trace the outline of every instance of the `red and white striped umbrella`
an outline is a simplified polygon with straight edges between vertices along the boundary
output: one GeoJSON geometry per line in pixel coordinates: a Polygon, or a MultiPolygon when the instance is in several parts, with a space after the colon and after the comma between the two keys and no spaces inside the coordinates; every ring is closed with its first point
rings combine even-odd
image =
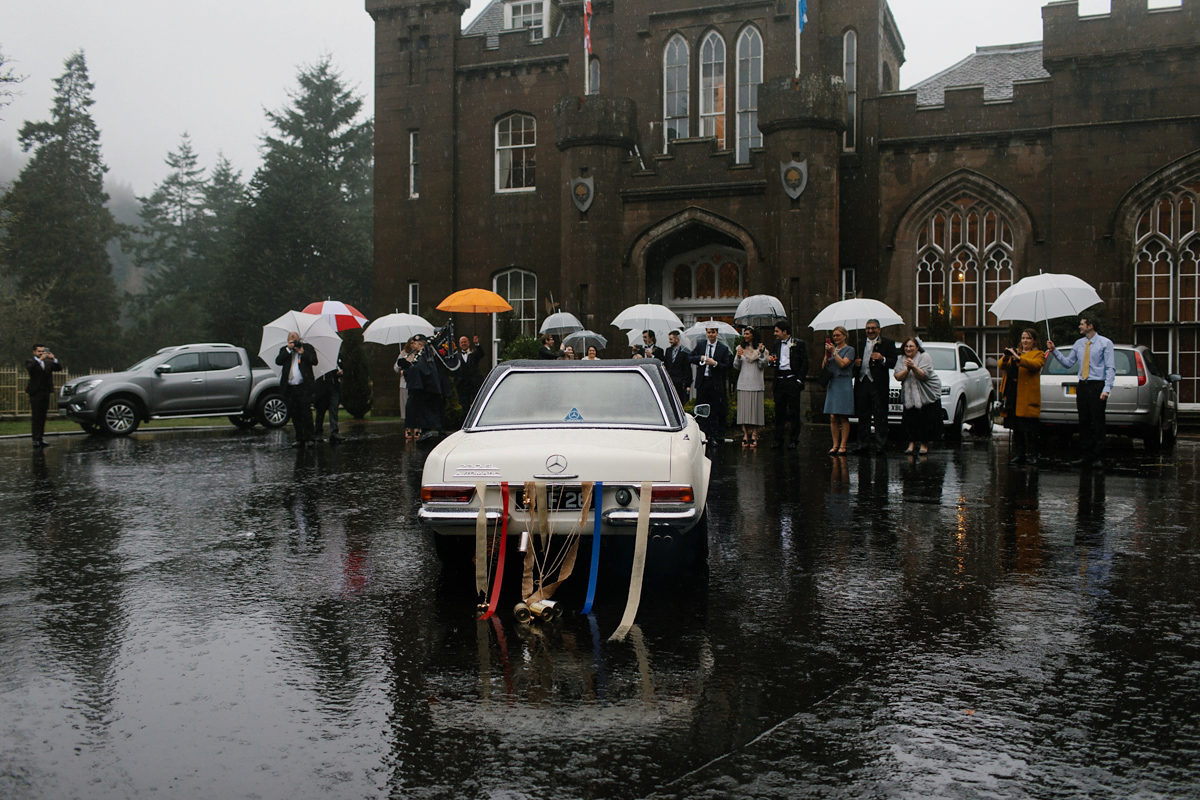
{"type": "Polygon", "coordinates": [[[352,306],[340,301],[326,300],[311,303],[303,309],[303,313],[314,314],[324,316],[331,326],[337,331],[361,328],[369,321],[364,315],[352,306]]]}

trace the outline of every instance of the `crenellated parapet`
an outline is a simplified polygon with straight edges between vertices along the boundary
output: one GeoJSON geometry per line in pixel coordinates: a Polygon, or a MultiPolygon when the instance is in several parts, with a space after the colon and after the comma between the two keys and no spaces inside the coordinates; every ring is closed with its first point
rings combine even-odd
{"type": "Polygon", "coordinates": [[[877,138],[880,149],[897,151],[909,149],[952,149],[965,145],[984,145],[1016,139],[1034,139],[1046,134],[1053,124],[1053,93],[1051,79],[1014,83],[1012,99],[985,102],[983,85],[946,88],[942,105],[932,106],[918,105],[916,91],[889,94],[870,101],[870,116],[878,119],[877,138]]]}
{"type": "Polygon", "coordinates": [[[417,19],[451,13],[457,20],[469,9],[470,4],[469,0],[365,0],[365,9],[375,22],[399,18],[417,19]]]}
{"type": "Polygon", "coordinates": [[[571,45],[575,43],[564,37],[555,37],[532,40],[525,29],[502,31],[494,36],[480,35],[464,37],[459,41],[457,71],[461,73],[510,69],[514,65],[559,62],[567,60],[572,53],[571,45]]]}
{"type": "Polygon", "coordinates": [[[1180,6],[1149,10],[1146,0],[1111,0],[1110,14],[1079,17],[1078,0],[1062,0],[1043,7],[1044,53],[1046,69],[1051,72],[1076,64],[1092,62],[1110,62],[1128,58],[1135,53],[1142,60],[1148,55],[1181,52],[1196,53],[1200,48],[1200,0],[1183,0],[1180,6]]]}

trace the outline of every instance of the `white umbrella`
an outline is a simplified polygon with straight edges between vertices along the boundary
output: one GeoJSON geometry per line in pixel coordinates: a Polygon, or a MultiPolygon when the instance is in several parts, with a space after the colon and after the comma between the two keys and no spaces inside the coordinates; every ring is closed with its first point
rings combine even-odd
{"type": "Polygon", "coordinates": [[[774,296],[763,294],[746,297],[740,302],[735,312],[734,319],[736,323],[755,327],[770,326],[781,320],[786,319],[786,313],[780,300],[774,296]]]}
{"type": "Polygon", "coordinates": [[[543,334],[550,334],[559,337],[585,329],[584,327],[574,315],[568,312],[557,312],[548,316],[543,322],[539,332],[543,334]]]}
{"type": "Polygon", "coordinates": [[[718,333],[718,340],[729,346],[731,350],[735,348],[738,341],[742,340],[742,334],[729,324],[721,321],[711,320],[698,322],[683,332],[681,338],[688,349],[695,351],[696,346],[706,337],[706,329],[716,326],[718,333]]]}
{"type": "Polygon", "coordinates": [[[829,330],[840,325],[850,330],[862,328],[868,320],[877,319],[882,327],[903,324],[903,318],[882,301],[866,298],[853,298],[833,303],[826,307],[810,322],[809,327],[814,330],[829,330]]]}
{"type": "Polygon", "coordinates": [[[289,332],[297,332],[306,347],[311,347],[317,352],[317,363],[313,370],[315,378],[336,368],[342,340],[324,316],[294,311],[289,311],[280,317],[264,326],[259,355],[278,376],[282,376],[283,367],[274,363],[280,348],[286,345],[289,332]]]}
{"type": "Polygon", "coordinates": [[[1102,301],[1093,287],[1074,275],[1046,273],[1027,277],[1007,288],[988,309],[999,320],[1020,320],[1039,321],[1078,314],[1102,301]]]}
{"type": "Polygon", "coordinates": [[[607,345],[607,339],[601,335],[588,330],[581,330],[569,334],[563,338],[563,345],[572,347],[575,351],[577,356],[581,357],[586,355],[588,346],[593,346],[602,351],[607,345]]]}
{"type": "Polygon", "coordinates": [[[611,324],[621,329],[630,331],[630,344],[641,344],[641,330],[653,330],[658,343],[666,342],[668,333],[672,330],[683,330],[684,325],[676,314],[664,305],[647,303],[631,306],[620,312],[611,324]]]}
{"type": "Polygon", "coordinates": [[[396,312],[379,318],[371,322],[367,327],[364,333],[364,341],[388,345],[404,343],[413,336],[419,334],[430,337],[434,334],[434,326],[422,317],[411,313],[396,312]]]}

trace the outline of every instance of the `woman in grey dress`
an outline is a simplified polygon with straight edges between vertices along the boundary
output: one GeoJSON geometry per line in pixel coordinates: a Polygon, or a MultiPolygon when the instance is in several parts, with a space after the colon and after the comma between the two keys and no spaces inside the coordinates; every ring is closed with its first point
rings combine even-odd
{"type": "Polygon", "coordinates": [[[743,430],[742,447],[756,447],[758,443],[758,434],[757,429],[765,424],[764,403],[764,371],[766,360],[766,352],[764,347],[758,340],[757,333],[753,327],[747,326],[743,332],[743,342],[738,346],[734,364],[739,373],[737,384],[737,414],[736,423],[741,425],[743,430]]]}
{"type": "Polygon", "coordinates": [[[829,370],[832,374],[827,390],[824,412],[829,414],[832,440],[831,455],[845,455],[849,441],[850,429],[849,418],[854,412],[852,365],[855,357],[855,348],[847,343],[848,333],[844,327],[838,326],[833,329],[831,340],[826,341],[823,369],[829,370]]]}

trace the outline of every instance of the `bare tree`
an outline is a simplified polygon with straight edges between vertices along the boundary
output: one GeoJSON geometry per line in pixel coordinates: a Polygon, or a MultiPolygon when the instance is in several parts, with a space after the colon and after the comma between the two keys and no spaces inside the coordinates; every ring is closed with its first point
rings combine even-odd
{"type": "Polygon", "coordinates": [[[2,47],[0,47],[0,108],[9,104],[17,91],[14,87],[25,80],[27,76],[15,72],[11,65],[11,59],[4,54],[2,47]]]}

